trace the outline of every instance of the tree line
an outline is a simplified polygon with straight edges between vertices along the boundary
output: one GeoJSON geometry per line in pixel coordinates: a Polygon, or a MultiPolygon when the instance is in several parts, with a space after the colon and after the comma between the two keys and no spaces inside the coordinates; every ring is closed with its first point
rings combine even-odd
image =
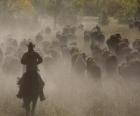
{"type": "Polygon", "coordinates": [[[4,0],[0,1],[0,14],[13,13],[21,11],[29,12],[30,10],[32,14],[34,12],[40,14],[42,13],[50,15],[50,16],[61,17],[66,18],[64,17],[78,16],[76,15],[83,16],[96,16],[104,18],[111,17],[109,16],[119,19],[120,22],[126,22],[129,20],[127,19],[135,18],[139,18],[140,16],[140,0],[4,0]]]}

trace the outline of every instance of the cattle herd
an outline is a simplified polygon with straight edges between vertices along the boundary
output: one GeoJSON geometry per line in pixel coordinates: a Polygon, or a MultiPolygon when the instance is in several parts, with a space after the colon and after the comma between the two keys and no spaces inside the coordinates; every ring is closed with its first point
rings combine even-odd
{"type": "Polygon", "coordinates": [[[97,26],[90,30],[84,29],[84,25],[80,24],[82,25],[76,26],[70,26],[68,25],[58,31],[54,32],[52,30],[50,27],[45,28],[44,30],[38,33],[31,39],[24,39],[20,41],[11,37],[8,38],[1,43],[0,52],[0,59],[1,71],[9,75],[15,74],[21,71],[22,67],[20,63],[20,59],[23,54],[27,49],[27,45],[30,40],[36,45],[36,50],[40,53],[44,60],[43,66],[46,72],[50,67],[55,66],[56,63],[59,62],[59,59],[64,59],[62,60],[68,59],[71,63],[72,70],[76,73],[83,76],[86,75],[91,78],[99,79],[100,80],[104,74],[112,77],[117,74],[124,78],[131,79],[135,79],[139,78],[140,74],[140,39],[137,39],[130,43],[128,38],[123,38],[121,34],[117,33],[113,34],[107,39],[102,31],[101,27],[97,26]],[[79,47],[79,42],[80,44],[83,40],[83,49],[87,49],[91,52],[88,54],[79,47]]]}

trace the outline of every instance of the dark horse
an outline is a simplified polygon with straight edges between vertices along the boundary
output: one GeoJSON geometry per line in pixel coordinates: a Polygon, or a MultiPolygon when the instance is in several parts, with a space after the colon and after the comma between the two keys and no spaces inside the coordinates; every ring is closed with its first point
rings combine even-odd
{"type": "Polygon", "coordinates": [[[27,72],[22,76],[25,76],[21,79],[20,80],[18,84],[20,85],[20,86],[22,93],[22,98],[24,103],[24,107],[26,111],[26,116],[34,116],[35,112],[35,108],[36,108],[37,101],[40,95],[40,81],[38,77],[37,79],[37,75],[40,75],[36,72],[27,72]],[[32,108],[31,106],[32,104],[32,108]]]}
{"type": "Polygon", "coordinates": [[[44,83],[41,77],[38,72],[38,67],[37,67],[41,62],[42,64],[42,59],[40,55],[36,52],[34,50],[34,45],[31,43],[29,43],[28,48],[28,52],[26,52],[23,56],[21,60],[21,63],[26,66],[26,71],[23,75],[21,79],[19,79],[18,84],[20,88],[19,93],[18,91],[17,97],[21,99],[22,97],[24,104],[24,106],[26,110],[26,116],[30,116],[31,113],[31,116],[34,116],[36,106],[38,98],[39,96],[41,101],[45,100],[45,97],[43,91],[44,83]],[[31,104],[32,102],[32,109],[30,108],[31,104]]]}

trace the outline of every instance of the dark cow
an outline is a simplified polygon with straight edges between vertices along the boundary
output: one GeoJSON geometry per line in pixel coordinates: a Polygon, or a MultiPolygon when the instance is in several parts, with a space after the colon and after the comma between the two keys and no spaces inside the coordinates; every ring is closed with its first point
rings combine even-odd
{"type": "Polygon", "coordinates": [[[87,71],[88,77],[93,78],[96,80],[100,80],[101,78],[101,69],[100,68],[96,63],[93,58],[88,58],[87,61],[87,71]]]}
{"type": "Polygon", "coordinates": [[[136,39],[133,43],[134,44],[132,44],[134,49],[139,50],[140,46],[140,39],[136,39]]]}
{"type": "Polygon", "coordinates": [[[113,76],[115,73],[116,75],[116,73],[118,66],[118,60],[116,56],[112,55],[108,57],[107,57],[105,61],[105,67],[104,65],[105,69],[105,70],[107,74],[108,75],[109,75],[113,76]]]}
{"type": "Polygon", "coordinates": [[[109,39],[108,39],[106,43],[107,43],[109,50],[116,53],[118,49],[119,45],[119,44],[121,41],[121,35],[119,34],[114,34],[116,35],[111,35],[109,39]]]}
{"type": "Polygon", "coordinates": [[[105,37],[102,31],[100,30],[102,29],[98,26],[96,26],[96,27],[92,29],[91,33],[90,37],[91,35],[91,39],[92,45],[93,43],[96,44],[100,44],[98,45],[102,44],[100,45],[104,44],[105,40],[105,37]]]}

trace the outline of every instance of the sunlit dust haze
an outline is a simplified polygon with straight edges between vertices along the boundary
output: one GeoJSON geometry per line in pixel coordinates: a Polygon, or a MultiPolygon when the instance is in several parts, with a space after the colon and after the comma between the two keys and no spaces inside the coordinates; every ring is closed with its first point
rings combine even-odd
{"type": "MultiPolygon", "coordinates": [[[[112,74],[111,70],[107,73],[104,66],[105,57],[100,55],[100,58],[97,57],[99,53],[91,51],[91,41],[85,41],[84,38],[85,31],[93,31],[96,26],[100,26],[101,30],[105,37],[104,43],[100,45],[98,44],[93,47],[100,47],[100,51],[109,50],[106,42],[110,37],[111,35],[119,33],[123,39],[128,39],[129,43],[129,48],[133,51],[135,51],[132,44],[136,39],[140,39],[140,21],[139,24],[139,29],[135,28],[131,29],[129,26],[129,19],[140,19],[137,9],[140,5],[134,0],[136,2],[131,3],[127,0],[109,0],[108,3],[104,0],[87,0],[13,0],[0,0],[0,116],[25,116],[25,109],[21,106],[23,106],[22,100],[18,99],[16,95],[19,89],[17,84],[18,78],[22,77],[25,68],[21,63],[21,57],[27,50],[27,46],[30,41],[35,44],[35,50],[43,57],[43,63],[39,65],[39,72],[45,83],[44,92],[47,100],[41,102],[38,100],[36,111],[36,116],[140,116],[140,79],[132,79],[123,77],[119,71],[119,67],[127,62],[123,55],[119,56],[111,52],[114,55],[118,57],[118,66],[115,72],[112,74]],[[87,69],[87,59],[92,57],[101,70],[101,77],[97,82],[96,77],[89,77],[87,69]],[[73,56],[71,52],[71,48],[77,48],[80,55],[84,53],[86,58],[82,62],[79,67],[79,69],[84,67],[84,71],[77,71],[73,65],[72,60],[73,56]],[[74,32],[70,35],[67,35],[67,41],[64,42],[66,38],[64,28],[68,28],[72,27],[74,32]],[[62,48],[66,48],[64,52],[63,54],[62,48]],[[114,7],[108,4],[114,4],[114,7]],[[109,22],[105,23],[107,19],[109,22]]],[[[74,64],[79,63],[77,60],[74,64]]],[[[140,54],[139,59],[140,61],[140,54]]]]}

